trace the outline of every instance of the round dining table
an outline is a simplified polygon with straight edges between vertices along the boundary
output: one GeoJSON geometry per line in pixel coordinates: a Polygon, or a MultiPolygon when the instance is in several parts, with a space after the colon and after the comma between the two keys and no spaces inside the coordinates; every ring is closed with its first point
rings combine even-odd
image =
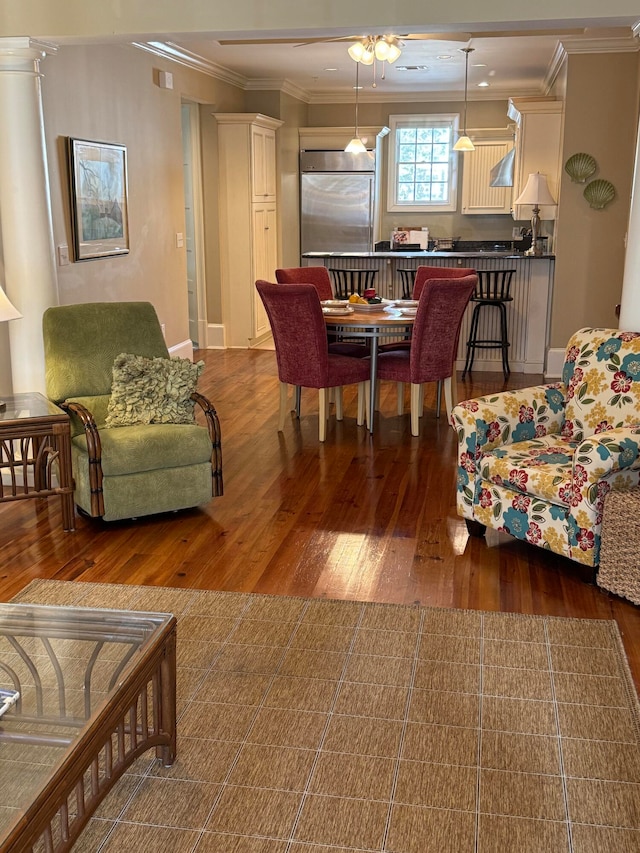
{"type": "Polygon", "coordinates": [[[377,373],[378,349],[380,341],[389,338],[401,339],[406,337],[408,329],[413,326],[415,315],[404,315],[397,306],[360,306],[357,303],[351,306],[354,310],[348,313],[337,313],[337,309],[323,308],[323,313],[327,330],[333,334],[355,338],[360,338],[370,341],[371,372],[370,377],[370,403],[369,432],[373,433],[377,373]]]}

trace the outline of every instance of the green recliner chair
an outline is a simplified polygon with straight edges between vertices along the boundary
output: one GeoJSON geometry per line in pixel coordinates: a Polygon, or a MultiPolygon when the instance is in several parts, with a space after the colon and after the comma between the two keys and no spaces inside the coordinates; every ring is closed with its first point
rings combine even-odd
{"type": "MultiPolygon", "coordinates": [[[[147,301],[79,304],[49,308],[43,315],[43,325],[47,397],[71,415],[72,461],[76,505],[88,515],[111,521],[189,508],[206,503],[223,492],[220,425],[214,406],[204,397],[195,391],[190,397],[203,411],[207,427],[192,423],[138,423],[134,425],[109,427],[109,405],[112,389],[114,359],[124,353],[154,359],[168,359],[169,355],[154,307],[147,301]]],[[[192,406],[188,399],[183,405],[192,406]]]]}

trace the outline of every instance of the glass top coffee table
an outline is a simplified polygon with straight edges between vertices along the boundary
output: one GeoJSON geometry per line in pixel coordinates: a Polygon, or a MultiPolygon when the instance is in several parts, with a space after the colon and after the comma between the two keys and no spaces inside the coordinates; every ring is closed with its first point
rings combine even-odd
{"type": "Polygon", "coordinates": [[[0,851],[30,851],[33,847],[54,853],[69,850],[96,808],[126,769],[140,754],[153,747],[165,766],[172,765],[176,751],[176,617],[167,614],[25,604],[0,604],[0,689],[19,692],[17,702],[0,716],[0,851]]]}

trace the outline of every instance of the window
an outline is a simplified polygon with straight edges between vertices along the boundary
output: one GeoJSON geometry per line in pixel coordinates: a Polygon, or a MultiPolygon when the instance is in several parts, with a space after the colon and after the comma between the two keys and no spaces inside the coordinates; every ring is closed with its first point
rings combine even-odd
{"type": "Polygon", "coordinates": [[[456,209],[457,156],[452,147],[458,130],[458,114],[439,114],[426,116],[390,116],[390,139],[388,173],[388,211],[451,211],[456,209]]]}

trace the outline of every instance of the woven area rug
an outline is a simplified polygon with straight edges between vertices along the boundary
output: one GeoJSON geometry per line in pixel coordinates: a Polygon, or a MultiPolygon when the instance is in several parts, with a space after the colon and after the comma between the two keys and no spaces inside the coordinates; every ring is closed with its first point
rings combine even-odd
{"type": "Polygon", "coordinates": [[[174,612],[178,617],[178,759],[166,770],[148,754],[121,780],[91,822],[73,851],[195,851],[199,853],[590,853],[640,851],[640,717],[638,704],[616,625],[609,622],[273,596],[35,580],[14,600],[174,612]]]}

